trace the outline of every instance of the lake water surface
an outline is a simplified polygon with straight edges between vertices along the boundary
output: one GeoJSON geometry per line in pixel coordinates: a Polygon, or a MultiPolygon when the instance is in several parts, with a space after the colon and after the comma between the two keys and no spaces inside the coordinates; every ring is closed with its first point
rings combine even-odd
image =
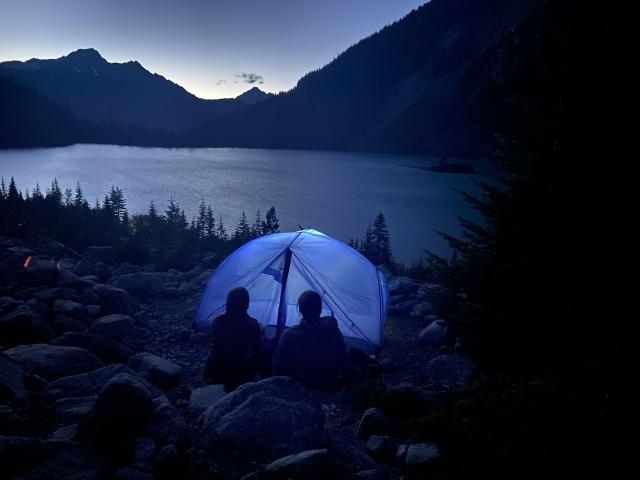
{"type": "Polygon", "coordinates": [[[75,145],[67,147],[19,150],[0,150],[0,173],[7,183],[12,175],[21,190],[32,189],[38,182],[43,192],[55,176],[63,188],[74,187],[78,180],[92,206],[98,196],[101,200],[113,184],[123,189],[130,213],[146,211],[152,199],[162,212],[171,196],[186,210],[189,221],[202,199],[211,204],[217,219],[220,215],[228,231],[233,231],[241,212],[245,210],[251,222],[259,208],[262,216],[271,205],[276,207],[282,230],[296,230],[300,227],[317,229],[342,241],[363,237],[367,226],[379,211],[383,211],[389,226],[394,254],[399,260],[410,261],[418,258],[426,248],[441,255],[449,255],[448,246],[433,230],[441,230],[455,234],[459,233],[458,215],[474,218],[475,214],[453,189],[460,188],[475,191],[471,176],[430,172],[420,168],[430,165],[433,159],[420,156],[316,151],[223,148],[211,149],[177,149],[130,147],[106,145],[75,145]]]}

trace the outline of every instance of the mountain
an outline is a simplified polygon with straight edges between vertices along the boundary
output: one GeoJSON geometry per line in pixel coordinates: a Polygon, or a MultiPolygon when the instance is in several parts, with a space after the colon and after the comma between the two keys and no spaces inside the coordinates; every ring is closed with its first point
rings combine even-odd
{"type": "Polygon", "coordinates": [[[303,77],[292,90],[272,97],[242,110],[217,118],[189,132],[185,138],[187,145],[354,150],[441,154],[475,157],[491,154],[497,147],[496,135],[521,123],[520,112],[512,103],[519,92],[511,90],[512,82],[527,70],[535,70],[534,55],[530,52],[541,39],[534,37],[520,38],[521,26],[530,21],[541,31],[547,19],[548,2],[541,0],[432,0],[401,19],[351,47],[326,66],[303,77]]]}
{"type": "Polygon", "coordinates": [[[257,87],[254,87],[249,90],[234,98],[243,102],[248,105],[251,105],[267,99],[273,96],[273,94],[267,93],[261,90],[257,87]]]}
{"type": "Polygon", "coordinates": [[[192,95],[183,88],[160,75],[150,73],[136,61],[121,63],[109,63],[95,49],[80,49],[60,58],[44,60],[32,59],[25,62],[11,61],[0,63],[0,76],[9,77],[64,105],[68,105],[80,118],[98,122],[176,132],[184,131],[224,114],[246,107],[246,102],[233,99],[205,100],[192,95]]]}

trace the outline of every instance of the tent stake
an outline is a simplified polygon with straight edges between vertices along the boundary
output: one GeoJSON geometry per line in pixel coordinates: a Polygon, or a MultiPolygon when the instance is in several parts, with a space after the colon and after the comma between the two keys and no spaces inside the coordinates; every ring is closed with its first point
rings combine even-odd
{"type": "Polygon", "coordinates": [[[282,284],[281,289],[277,319],[276,334],[273,344],[273,348],[276,348],[284,331],[286,322],[286,310],[287,306],[286,301],[286,289],[288,277],[292,256],[292,252],[290,248],[287,248],[285,255],[282,284]]]}

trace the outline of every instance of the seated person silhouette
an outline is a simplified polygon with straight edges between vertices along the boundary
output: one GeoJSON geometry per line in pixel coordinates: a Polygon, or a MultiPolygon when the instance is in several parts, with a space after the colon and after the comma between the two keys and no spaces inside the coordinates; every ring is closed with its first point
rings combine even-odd
{"type": "Polygon", "coordinates": [[[306,388],[322,391],[336,391],[341,388],[344,376],[347,370],[347,357],[344,339],[338,327],[335,317],[320,317],[322,309],[322,300],[319,294],[310,290],[303,293],[298,299],[298,308],[302,318],[299,325],[290,328],[284,332],[277,347],[274,368],[275,374],[289,376],[300,382],[306,388]]]}
{"type": "Polygon", "coordinates": [[[204,369],[204,379],[209,383],[224,384],[225,390],[229,392],[244,383],[254,380],[258,373],[264,378],[270,375],[270,357],[268,353],[264,332],[257,320],[249,316],[247,312],[250,300],[248,291],[244,288],[239,287],[231,290],[228,294],[226,302],[226,311],[214,319],[212,325],[212,341],[211,350],[204,369]]]}

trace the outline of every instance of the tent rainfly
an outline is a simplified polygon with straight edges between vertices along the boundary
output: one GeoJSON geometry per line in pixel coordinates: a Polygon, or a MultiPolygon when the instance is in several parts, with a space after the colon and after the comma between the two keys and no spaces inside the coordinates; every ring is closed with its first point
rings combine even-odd
{"type": "Polygon", "coordinates": [[[206,332],[210,332],[213,318],[224,312],[227,293],[233,288],[241,286],[247,288],[251,299],[249,313],[264,326],[269,337],[279,336],[285,328],[299,323],[300,317],[297,311],[297,299],[305,290],[313,290],[319,293],[323,300],[323,315],[334,315],[348,345],[357,347],[368,353],[383,345],[383,329],[387,313],[389,296],[387,280],[381,271],[357,251],[341,242],[316,230],[307,229],[294,232],[279,233],[260,237],[245,244],[226,258],[211,276],[202,295],[196,316],[196,323],[199,329],[206,332]]]}

